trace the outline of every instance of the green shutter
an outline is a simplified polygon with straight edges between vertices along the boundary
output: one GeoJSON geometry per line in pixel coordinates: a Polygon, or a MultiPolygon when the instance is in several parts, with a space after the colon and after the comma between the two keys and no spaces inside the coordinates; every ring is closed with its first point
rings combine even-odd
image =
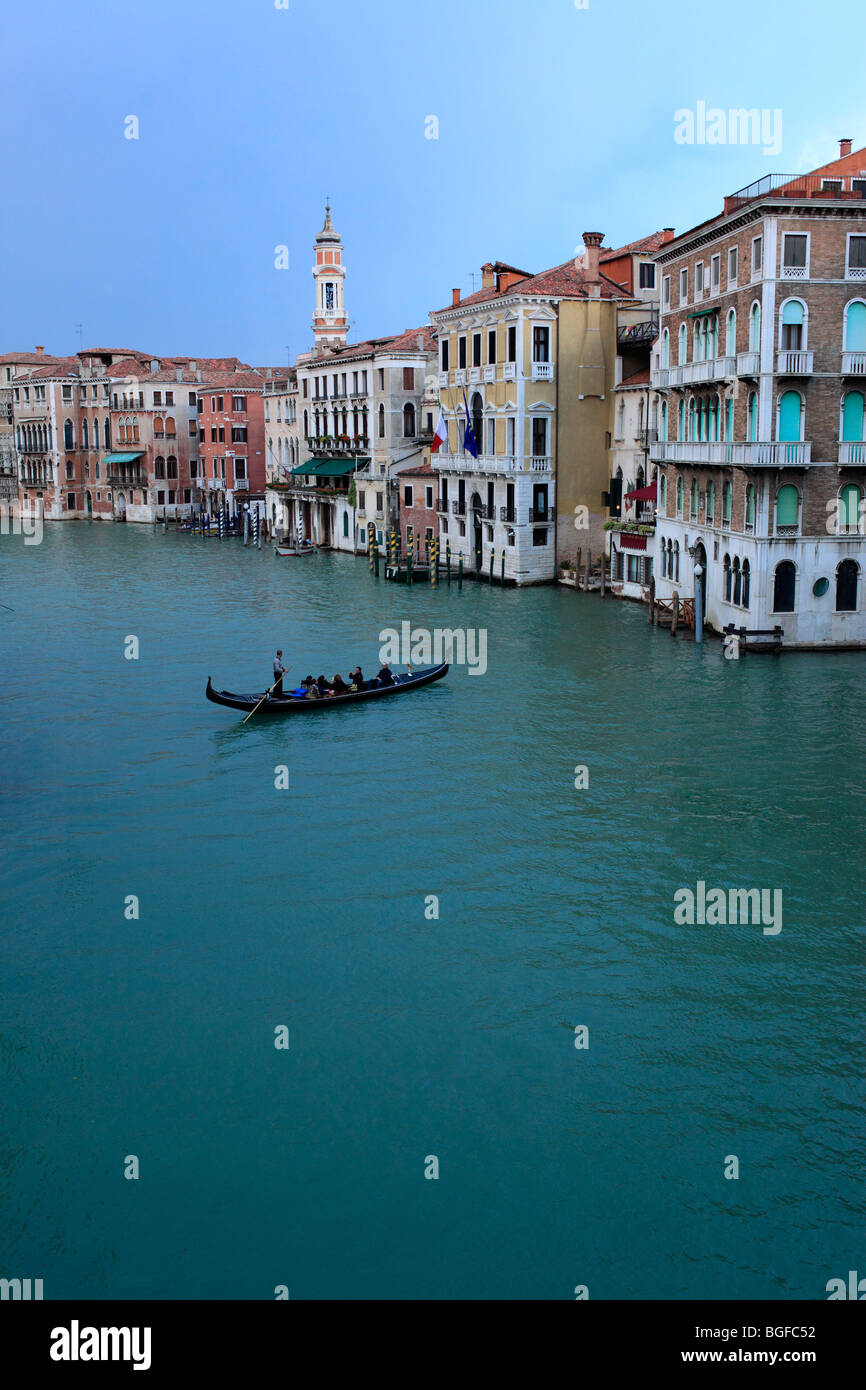
{"type": "Polygon", "coordinates": [[[782,396],[780,404],[779,423],[779,441],[785,442],[800,441],[801,404],[800,394],[790,390],[782,396]]]}
{"type": "Polygon", "coordinates": [[[866,351],[866,304],[859,302],[853,302],[848,307],[846,322],[845,351],[866,351]]]}
{"type": "Polygon", "coordinates": [[[862,393],[854,391],[846,395],[843,404],[843,433],[842,437],[844,441],[861,441],[864,437],[863,429],[864,421],[864,398],[862,393]]]}
{"type": "Polygon", "coordinates": [[[798,519],[798,496],[797,489],[791,485],[784,485],[777,494],[776,521],[778,526],[796,526],[798,519]]]}

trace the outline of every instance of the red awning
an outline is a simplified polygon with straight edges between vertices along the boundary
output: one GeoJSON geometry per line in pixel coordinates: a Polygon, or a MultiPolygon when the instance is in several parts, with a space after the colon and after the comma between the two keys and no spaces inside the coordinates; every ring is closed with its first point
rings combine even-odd
{"type": "Polygon", "coordinates": [[[625,501],[657,501],[657,483],[653,485],[625,493],[625,501]]]}
{"type": "Polygon", "coordinates": [[[645,551],[647,547],[647,536],[628,532],[618,532],[616,538],[622,550],[645,551]]]}

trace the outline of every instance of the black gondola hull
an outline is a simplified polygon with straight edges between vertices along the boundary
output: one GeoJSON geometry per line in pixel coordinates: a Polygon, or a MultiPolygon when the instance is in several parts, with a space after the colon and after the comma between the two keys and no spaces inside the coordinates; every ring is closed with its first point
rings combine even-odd
{"type": "Polygon", "coordinates": [[[248,714],[258,706],[257,715],[278,716],[322,711],[359,703],[385,699],[415,690],[441,679],[448,673],[449,664],[445,663],[407,676],[396,677],[394,685],[314,700],[289,696],[278,698],[268,695],[264,700],[262,694],[237,694],[225,691],[216,691],[209,677],[205,697],[210,701],[248,714]]]}

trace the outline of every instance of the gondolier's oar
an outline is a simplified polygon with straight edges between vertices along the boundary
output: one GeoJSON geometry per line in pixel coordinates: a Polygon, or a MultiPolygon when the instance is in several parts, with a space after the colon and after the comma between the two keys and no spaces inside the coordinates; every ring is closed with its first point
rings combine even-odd
{"type": "Polygon", "coordinates": [[[245,724],[265,701],[280,682],[283,676],[287,674],[293,668],[286,668],[281,674],[268,691],[266,691],[262,698],[254,708],[241,723],[245,724]]]}

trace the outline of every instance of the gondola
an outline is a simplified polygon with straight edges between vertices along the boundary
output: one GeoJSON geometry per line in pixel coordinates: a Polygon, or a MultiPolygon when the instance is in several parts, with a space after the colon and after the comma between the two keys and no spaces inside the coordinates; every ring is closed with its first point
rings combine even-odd
{"type": "Polygon", "coordinates": [[[438,666],[395,676],[393,685],[312,700],[284,694],[281,698],[269,695],[265,697],[261,694],[239,694],[215,690],[209,677],[205,696],[211,702],[247,713],[252,712],[258,705],[258,715],[284,715],[315,712],[367,701],[381,700],[393,696],[403,694],[442,679],[448,673],[449,663],[444,663],[438,666]]]}
{"type": "Polygon", "coordinates": [[[282,545],[275,545],[275,556],[279,558],[292,558],[316,553],[317,547],[311,545],[300,548],[282,545]]]}

